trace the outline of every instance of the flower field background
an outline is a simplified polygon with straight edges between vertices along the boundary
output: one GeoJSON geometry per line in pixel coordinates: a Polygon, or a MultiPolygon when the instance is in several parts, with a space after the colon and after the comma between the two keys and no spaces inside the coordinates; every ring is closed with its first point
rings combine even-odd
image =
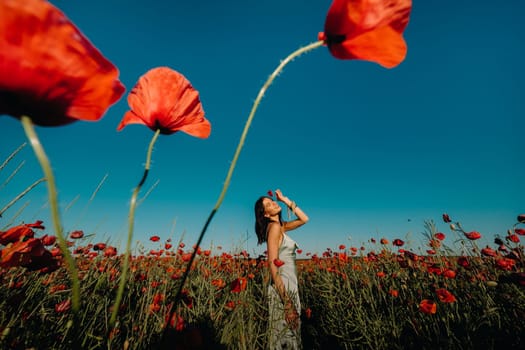
{"type": "MultiPolygon", "coordinates": [[[[71,327],[71,283],[53,236],[47,234],[42,222],[14,226],[0,232],[1,254],[0,283],[0,348],[5,349],[210,349],[265,349],[267,321],[266,289],[268,278],[266,256],[252,257],[245,251],[227,252],[220,247],[199,248],[182,293],[182,302],[172,311],[173,300],[193,251],[182,242],[172,242],[157,236],[150,237],[160,248],[132,256],[123,299],[118,311],[118,320],[114,329],[108,326],[121,275],[122,256],[108,243],[91,243],[81,230],[68,233],[68,242],[78,268],[81,285],[81,305],[76,327],[71,327]]],[[[415,254],[422,248],[410,247],[402,240],[370,239],[366,247],[348,247],[341,245],[318,256],[299,251],[298,267],[302,305],[302,328],[304,349],[439,349],[520,348],[525,343],[525,280],[523,247],[519,242],[525,231],[518,221],[504,238],[495,237],[494,248],[477,246],[478,231],[466,232],[445,214],[442,219],[450,224],[451,233],[437,232],[432,221],[426,223],[423,233],[429,241],[425,253],[415,254]],[[460,250],[460,256],[449,253],[460,250]]]]}

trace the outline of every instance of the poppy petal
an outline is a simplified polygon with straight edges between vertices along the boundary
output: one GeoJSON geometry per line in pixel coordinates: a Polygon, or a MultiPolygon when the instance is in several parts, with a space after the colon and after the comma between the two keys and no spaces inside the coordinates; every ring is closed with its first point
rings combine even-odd
{"type": "Polygon", "coordinates": [[[360,59],[375,62],[387,68],[391,68],[403,61],[406,55],[407,47],[402,34],[408,23],[412,4],[412,0],[334,0],[328,12],[325,23],[324,33],[320,33],[319,39],[325,40],[333,56],[340,59],[360,59]]]}
{"type": "Polygon", "coordinates": [[[116,67],[102,55],[62,12],[46,1],[40,0],[19,1],[15,0],[0,1],[0,114],[7,114],[19,119],[23,115],[30,116],[35,124],[45,126],[64,125],[78,120],[95,121],[101,118],[107,109],[121,97],[125,89],[117,78],[119,73],[116,67]]]}
{"type": "Polygon", "coordinates": [[[197,92],[183,75],[167,67],[158,67],[149,71],[141,77],[128,96],[128,104],[132,110],[125,114],[117,129],[120,130],[129,124],[143,124],[155,131],[160,128],[162,134],[170,134],[180,131],[199,138],[206,138],[210,135],[211,127],[209,122],[204,116],[204,112],[197,92]]]}

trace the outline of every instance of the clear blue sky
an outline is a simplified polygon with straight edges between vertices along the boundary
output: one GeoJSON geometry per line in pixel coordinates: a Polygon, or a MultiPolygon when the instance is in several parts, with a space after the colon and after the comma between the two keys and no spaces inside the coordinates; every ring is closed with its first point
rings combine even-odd
{"type": "MultiPolygon", "coordinates": [[[[269,189],[279,188],[304,209],[312,221],[291,234],[305,252],[319,253],[342,244],[359,246],[372,237],[400,238],[420,244],[425,220],[434,220],[442,232],[450,234],[440,217],[445,211],[467,229],[480,231],[491,243],[495,234],[503,235],[525,211],[525,163],[523,159],[524,71],[522,67],[525,37],[522,2],[514,1],[493,2],[468,0],[439,2],[415,1],[405,36],[409,50],[405,61],[391,71],[369,62],[336,60],[322,47],[293,61],[269,89],[255,117],[225,199],[208,230],[203,246],[222,245],[226,250],[246,249],[251,253],[260,252],[253,229],[253,202],[269,189]]],[[[57,128],[36,128],[54,168],[65,230],[81,229],[94,236],[93,241],[109,241],[117,245],[125,242],[130,197],[143,172],[146,150],[153,133],[144,126],[132,125],[117,133],[117,125],[128,108],[126,97],[139,77],[153,67],[168,66],[184,74],[198,91],[213,132],[205,141],[181,133],[160,137],[154,150],[152,168],[141,195],[159,182],[137,209],[134,239],[154,248],[146,239],[154,234],[177,241],[183,235],[187,246],[194,243],[217,199],[253,101],[266,78],[289,53],[318,39],[331,0],[155,1],[94,0],[90,1],[53,1],[120,70],[120,79],[128,90],[98,123],[80,122],[57,128]],[[107,173],[107,178],[93,200],[89,198],[107,173]]],[[[0,208],[43,174],[29,144],[0,174],[0,208]],[[7,185],[1,185],[22,161],[24,165],[7,185]]],[[[16,222],[42,219],[52,234],[45,184],[41,184],[4,214],[0,224],[3,229],[26,203],[16,222]]],[[[18,119],[1,117],[0,163],[26,139],[18,119]]]]}

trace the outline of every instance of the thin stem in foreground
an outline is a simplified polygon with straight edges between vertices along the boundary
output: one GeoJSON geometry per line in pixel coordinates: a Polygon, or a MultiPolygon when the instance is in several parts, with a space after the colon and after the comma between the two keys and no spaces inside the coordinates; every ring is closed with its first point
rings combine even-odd
{"type": "Polygon", "coordinates": [[[80,285],[76,266],[68,247],[67,242],[64,236],[60,218],[55,180],[50,162],[43,148],[35,131],[33,123],[30,117],[26,116],[22,116],[20,120],[26,134],[44,173],[48,189],[48,195],[52,219],[56,237],[70,275],[72,286],[72,309],[75,319],[78,314],[80,303],[80,285]]]}
{"type": "Polygon", "coordinates": [[[131,247],[133,235],[135,211],[137,204],[137,198],[142,186],[145,182],[150,168],[151,158],[153,147],[160,133],[160,128],[155,133],[150,143],[148,148],[144,173],[139,183],[134,190],[131,198],[129,215],[128,220],[128,236],[122,269],[117,294],[110,319],[109,330],[111,330],[115,325],[118,312],[123,295],[126,282],[127,282],[127,275],[129,268],[129,263],[131,252],[131,247]]]}
{"type": "MultiPolygon", "coordinates": [[[[226,193],[231,181],[232,175],[239,157],[256,111],[266,91],[287,64],[297,57],[312,50],[322,46],[325,41],[318,41],[300,48],[289,55],[283,60],[281,62],[268,78],[260,90],[255,100],[247,120],[238,145],[231,163],[221,192],[215,205],[207,219],[198,239],[184,273],[177,293],[175,297],[175,302],[171,312],[168,319],[170,321],[177,304],[181,300],[182,291],[190,270],[206,231],[214,216],[223,202],[226,193]]],[[[164,333],[165,334],[168,327],[166,327],[164,333]]]]}

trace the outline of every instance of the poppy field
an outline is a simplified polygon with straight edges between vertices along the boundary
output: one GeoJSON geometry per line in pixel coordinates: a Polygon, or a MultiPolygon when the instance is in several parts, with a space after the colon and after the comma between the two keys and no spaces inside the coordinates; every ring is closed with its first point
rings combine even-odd
{"type": "MultiPolygon", "coordinates": [[[[127,240],[124,249],[98,240],[96,236],[62,226],[57,186],[50,161],[34,127],[60,127],[83,121],[97,122],[127,92],[117,69],[61,11],[46,0],[0,0],[0,114],[19,120],[44,175],[14,198],[3,198],[0,213],[0,349],[267,349],[267,288],[270,280],[266,255],[252,256],[245,250],[218,246],[201,247],[202,238],[224,199],[254,115],[266,91],[285,66],[304,53],[325,47],[334,59],[370,61],[390,70],[404,61],[408,49],[402,34],[409,22],[412,0],[365,1],[334,0],[327,12],[324,29],[311,44],[299,48],[284,58],[264,83],[253,104],[216,203],[202,229],[196,243],[157,236],[150,237],[152,250],[132,246],[137,199],[149,174],[153,148],[159,136],[182,132],[201,139],[209,138],[212,126],[205,116],[198,92],[184,75],[168,67],[155,67],[142,74],[126,96],[129,108],[116,128],[119,132],[131,124],[140,124],[153,131],[141,179],[132,192],[129,208],[127,240]],[[15,214],[8,210],[40,183],[46,184],[50,222],[19,220],[23,207],[15,214]]],[[[483,227],[464,229],[459,218],[439,213],[447,231],[442,233],[432,219],[421,227],[423,246],[401,237],[391,240],[377,236],[355,245],[341,244],[319,253],[297,251],[302,339],[304,349],[522,349],[525,343],[525,255],[523,241],[525,234],[525,214],[518,214],[515,222],[510,222],[506,235],[493,237],[491,245],[478,245],[483,227]]],[[[0,164],[0,172],[20,152],[18,148],[0,164]]],[[[18,173],[19,167],[8,176],[3,186],[18,173]]]]}
{"type": "MultiPolygon", "coordinates": [[[[156,236],[150,238],[159,248],[132,256],[116,324],[111,328],[109,322],[122,273],[123,256],[108,243],[88,243],[81,230],[68,233],[68,244],[79,271],[81,306],[73,327],[71,305],[71,282],[55,237],[47,234],[42,222],[17,225],[0,232],[1,253],[0,344],[4,349],[69,349],[75,347],[90,349],[156,349],[160,348],[195,349],[265,349],[267,313],[266,289],[269,279],[266,256],[252,257],[245,250],[227,252],[221,246],[195,250],[181,241],[176,242],[156,236]],[[174,303],[182,276],[188,268],[188,279],[182,290],[180,303],[174,303]],[[194,251],[197,256],[189,269],[188,264],[194,251]]],[[[450,225],[450,233],[437,232],[433,221],[426,222],[423,234],[428,243],[426,247],[412,247],[401,239],[372,238],[362,246],[341,246],[327,249],[320,255],[298,251],[298,263],[303,344],[306,349],[361,349],[435,349],[520,348],[525,341],[525,285],[524,250],[520,241],[525,234],[525,216],[521,215],[505,237],[495,237],[494,246],[477,247],[476,242],[482,235],[476,231],[464,232],[459,222],[452,222],[446,213],[442,219],[450,225]],[[449,254],[459,249],[460,255],[449,254]]]]}

